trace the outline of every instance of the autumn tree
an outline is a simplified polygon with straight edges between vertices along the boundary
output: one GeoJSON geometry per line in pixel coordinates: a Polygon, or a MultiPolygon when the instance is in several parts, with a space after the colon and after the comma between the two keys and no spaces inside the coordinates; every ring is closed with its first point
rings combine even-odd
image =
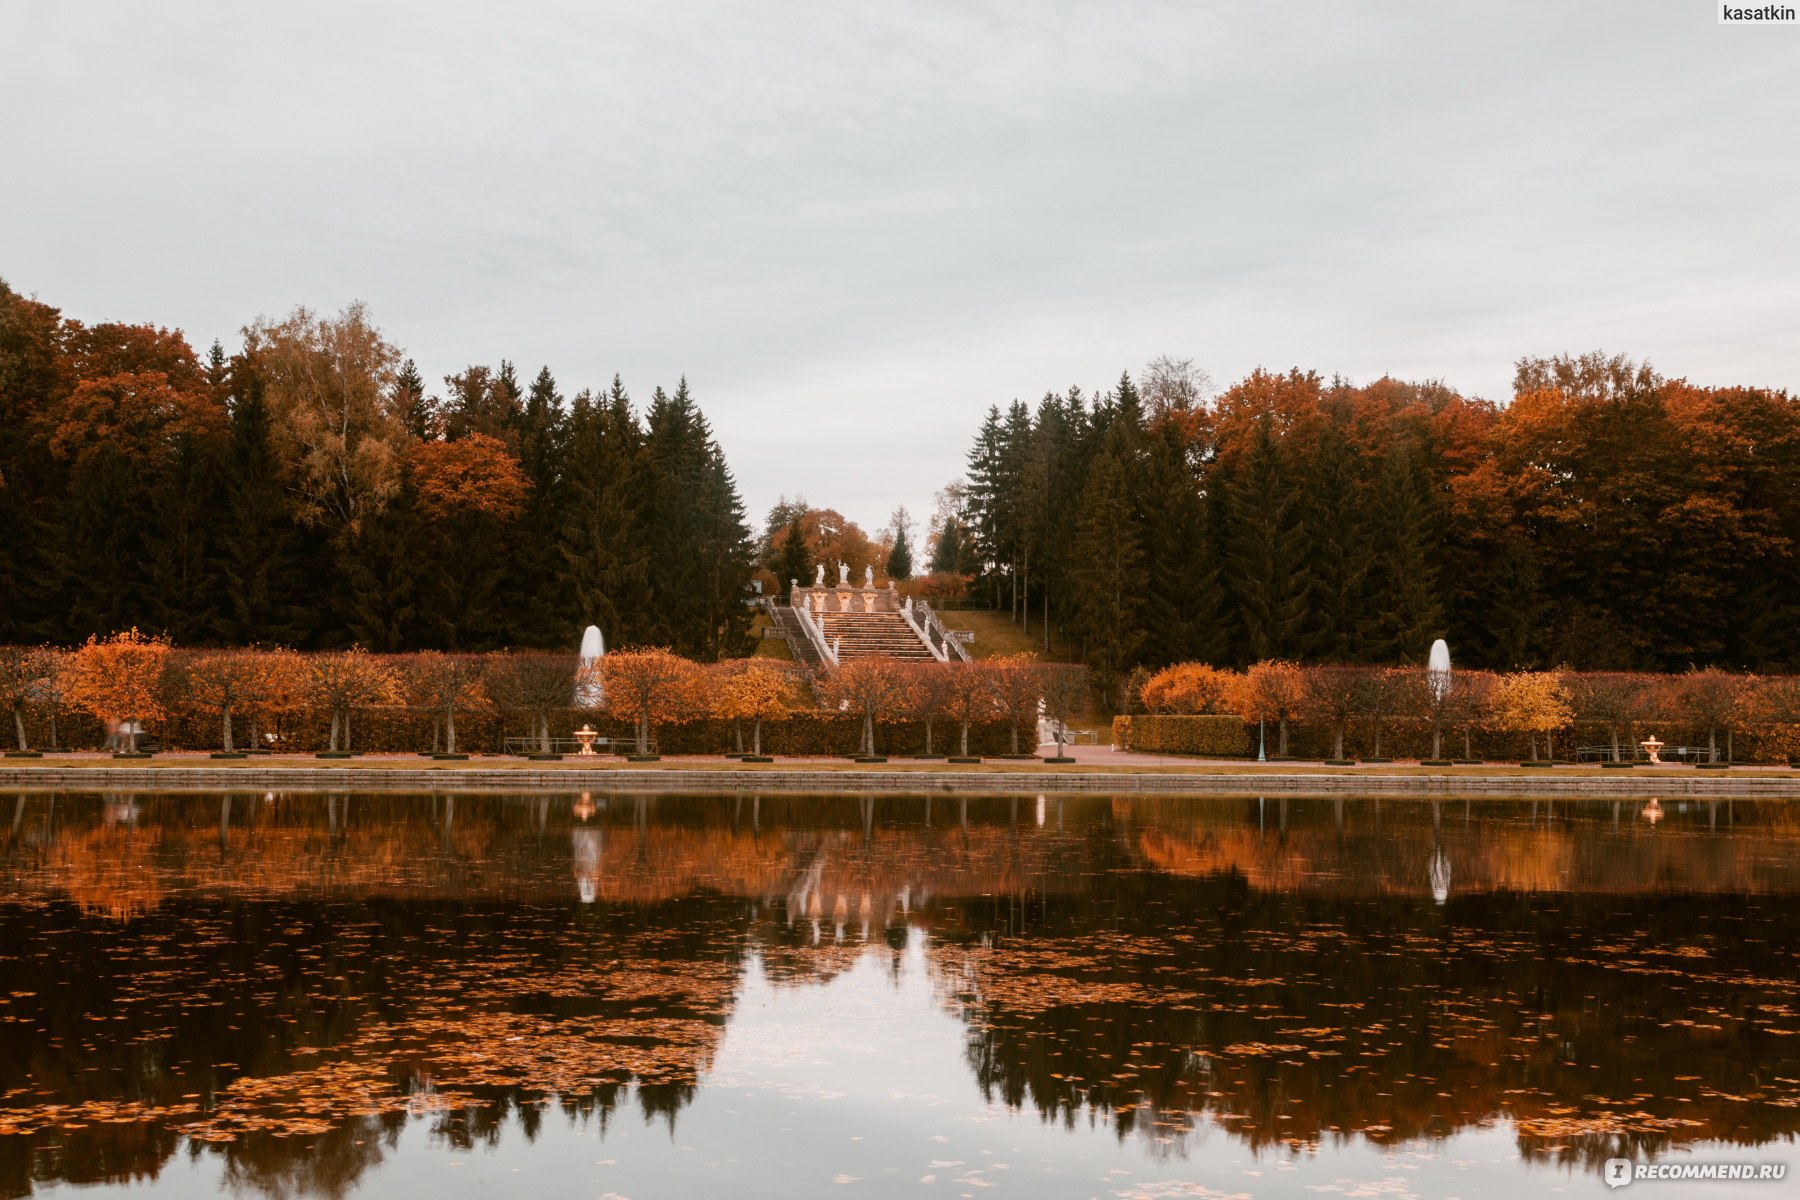
{"type": "Polygon", "coordinates": [[[1532,760],[1538,759],[1538,736],[1545,738],[1547,752],[1553,757],[1553,737],[1556,730],[1567,727],[1574,719],[1574,712],[1562,676],[1556,672],[1537,672],[1521,671],[1500,676],[1491,688],[1488,700],[1490,718],[1497,729],[1528,735],[1532,760]]]}
{"type": "Polygon", "coordinates": [[[692,662],[663,648],[632,648],[605,654],[601,666],[606,707],[615,717],[635,723],[637,754],[647,755],[656,724],[684,719],[694,706],[697,673],[692,662]]]}
{"type": "Polygon", "coordinates": [[[121,725],[128,730],[127,751],[136,753],[138,731],[142,722],[162,720],[166,715],[163,680],[171,647],[166,640],[141,633],[135,628],[102,639],[92,636],[74,655],[70,671],[69,698],[72,704],[110,725],[121,725]]]}
{"type": "Polygon", "coordinates": [[[988,662],[948,662],[946,709],[959,726],[959,754],[964,758],[969,756],[969,730],[974,723],[996,717],[1001,713],[994,671],[988,662]]]}
{"type": "Polygon", "coordinates": [[[1202,663],[1179,663],[1150,675],[1140,688],[1139,701],[1148,712],[1207,715],[1235,712],[1236,693],[1243,685],[1243,676],[1202,663]]]}
{"type": "Polygon", "coordinates": [[[1563,686],[1575,719],[1605,724],[1610,732],[1612,761],[1620,761],[1622,726],[1632,738],[1636,723],[1649,713],[1656,698],[1651,679],[1643,675],[1621,672],[1568,672],[1563,675],[1563,686]]]}
{"type": "Polygon", "coordinates": [[[801,688],[793,668],[767,659],[752,658],[733,662],[718,683],[715,695],[715,711],[721,716],[735,721],[748,720],[752,726],[752,754],[762,756],[761,735],[764,720],[782,719],[801,706],[801,688]]]}
{"type": "Polygon", "coordinates": [[[1473,730],[1485,720],[1491,708],[1490,698],[1497,679],[1491,672],[1469,669],[1457,669],[1449,678],[1448,687],[1431,693],[1436,699],[1436,712],[1442,725],[1434,725],[1434,757],[1441,750],[1439,735],[1443,726],[1461,730],[1464,759],[1473,759],[1472,744],[1473,730]]]}
{"type": "Polygon", "coordinates": [[[373,323],[364,304],[357,301],[335,316],[321,316],[301,306],[280,322],[261,319],[244,329],[245,350],[264,382],[264,396],[291,471],[290,484],[302,519],[335,531],[352,533],[396,496],[402,481],[404,433],[391,403],[400,355],[373,323]]]}
{"type": "Polygon", "coordinates": [[[934,755],[933,731],[935,722],[949,713],[955,698],[956,675],[963,664],[930,662],[910,666],[906,672],[905,712],[922,723],[924,732],[924,755],[934,755]]]}
{"type": "Polygon", "coordinates": [[[1296,714],[1304,719],[1329,726],[1333,733],[1333,759],[1342,760],[1345,756],[1345,737],[1350,720],[1364,713],[1368,695],[1367,668],[1339,664],[1308,666],[1299,669],[1301,686],[1296,714]]]}
{"type": "Polygon", "coordinates": [[[353,646],[346,650],[309,655],[305,660],[305,688],[310,701],[330,712],[329,750],[335,753],[352,749],[351,721],[353,713],[360,708],[397,701],[400,694],[398,674],[387,660],[370,655],[359,647],[353,646]]]}
{"type": "Polygon", "coordinates": [[[0,648],[0,700],[12,713],[19,751],[29,750],[25,718],[28,708],[38,702],[47,681],[55,670],[54,653],[46,648],[9,646],[0,648]]]}
{"type": "Polygon", "coordinates": [[[1021,727],[1035,728],[1043,693],[1043,666],[1031,654],[1014,654],[989,660],[995,699],[1008,724],[1011,752],[1015,756],[1021,753],[1019,738],[1021,727]]]}
{"type": "Polygon", "coordinates": [[[413,694],[443,720],[445,753],[456,754],[456,714],[473,707],[482,699],[482,684],[486,663],[476,655],[424,651],[411,657],[406,667],[413,694]]]}
{"type": "Polygon", "coordinates": [[[188,652],[176,655],[172,663],[181,677],[184,694],[195,707],[216,714],[220,722],[222,749],[228,753],[234,751],[233,718],[235,713],[270,700],[271,684],[277,682],[276,673],[282,664],[278,655],[254,649],[228,649],[224,650],[188,652]]]}
{"type": "Polygon", "coordinates": [[[907,698],[907,670],[901,662],[884,655],[873,655],[849,660],[822,677],[816,685],[820,700],[829,708],[853,711],[859,714],[862,720],[861,751],[864,755],[875,755],[875,727],[878,721],[891,719],[894,714],[902,710],[907,698]]]}
{"type": "Polygon", "coordinates": [[[1091,698],[1091,687],[1088,669],[1082,664],[1049,664],[1039,670],[1045,716],[1050,720],[1058,757],[1064,757],[1069,722],[1085,711],[1091,698]]]}
{"type": "Polygon", "coordinates": [[[1288,756],[1288,723],[1304,703],[1305,683],[1301,669],[1293,663],[1276,660],[1265,660],[1252,665],[1247,672],[1244,685],[1238,692],[1239,715],[1247,722],[1276,721],[1278,728],[1277,755],[1284,758],[1288,756]]]}
{"type": "Polygon", "coordinates": [[[1732,758],[1734,733],[1753,709],[1753,699],[1757,693],[1756,681],[1750,677],[1726,672],[1717,668],[1694,669],[1665,681],[1663,689],[1664,703],[1671,716],[1677,716],[1707,730],[1709,761],[1718,761],[1718,732],[1724,728],[1727,738],[1727,761],[1732,758]]]}

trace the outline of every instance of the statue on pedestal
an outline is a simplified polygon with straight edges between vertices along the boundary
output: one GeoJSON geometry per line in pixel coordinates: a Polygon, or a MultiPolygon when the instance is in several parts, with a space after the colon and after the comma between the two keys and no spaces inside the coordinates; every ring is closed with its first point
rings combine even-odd
{"type": "Polygon", "coordinates": [[[873,572],[872,565],[865,565],[865,574],[864,589],[872,589],[873,585],[873,572]]]}
{"type": "Polygon", "coordinates": [[[849,568],[847,563],[840,561],[838,564],[838,569],[839,577],[838,586],[842,587],[848,586],[849,568]]]}
{"type": "Polygon", "coordinates": [[[825,585],[825,566],[822,562],[816,565],[815,579],[813,585],[814,588],[823,588],[825,585]]]}

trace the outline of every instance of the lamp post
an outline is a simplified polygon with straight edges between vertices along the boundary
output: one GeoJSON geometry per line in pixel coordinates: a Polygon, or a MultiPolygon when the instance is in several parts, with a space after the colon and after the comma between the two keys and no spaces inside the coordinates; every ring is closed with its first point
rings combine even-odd
{"type": "Polygon", "coordinates": [[[1266,762],[1265,718],[1259,716],[1259,739],[1257,760],[1260,764],[1266,762]]]}

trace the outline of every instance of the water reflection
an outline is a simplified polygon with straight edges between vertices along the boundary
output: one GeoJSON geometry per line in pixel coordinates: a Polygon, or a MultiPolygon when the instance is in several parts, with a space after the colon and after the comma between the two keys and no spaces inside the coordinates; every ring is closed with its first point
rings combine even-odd
{"type": "Polygon", "coordinates": [[[1058,1137],[1043,1154],[1071,1156],[1102,1126],[1134,1148],[1133,1171],[1222,1162],[1212,1130],[1253,1161],[1304,1162],[1502,1134],[1520,1171],[1557,1163],[1591,1175],[1607,1157],[1789,1142],[1800,1125],[1799,818],[1781,802],[1671,801],[1651,822],[1634,802],[1030,798],[871,798],[273,794],[91,796],[13,795],[0,930],[0,1191],[19,1196],[52,1182],[150,1186],[189,1170],[246,1193],[337,1196],[388,1177],[422,1130],[434,1155],[479,1147],[550,1155],[548,1128],[586,1128],[616,1151],[626,1110],[668,1127],[739,1085],[758,1093],[725,1123],[748,1156],[780,1141],[780,1102],[853,1091],[949,1029],[960,1049],[919,1067],[931,1093],[1037,1114],[1058,1137]],[[844,1051],[760,1086],[721,1056],[764,1037],[766,1065],[832,1042],[861,1046],[859,1074],[845,1075],[844,1051]],[[805,1027],[770,1026],[806,1010],[805,1027]]]}

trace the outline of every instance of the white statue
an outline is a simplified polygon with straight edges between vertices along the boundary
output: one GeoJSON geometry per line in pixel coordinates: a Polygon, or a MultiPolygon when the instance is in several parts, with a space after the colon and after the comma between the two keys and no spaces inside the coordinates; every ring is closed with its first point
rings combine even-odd
{"type": "Polygon", "coordinates": [[[823,588],[825,585],[825,566],[822,562],[816,565],[816,570],[815,579],[813,585],[814,588],[823,588]]]}
{"type": "Polygon", "coordinates": [[[838,563],[839,583],[839,587],[848,586],[849,568],[847,563],[841,561],[838,563]]]}
{"type": "Polygon", "coordinates": [[[872,589],[873,583],[873,572],[872,565],[865,565],[865,576],[864,589],[872,589]]]}

